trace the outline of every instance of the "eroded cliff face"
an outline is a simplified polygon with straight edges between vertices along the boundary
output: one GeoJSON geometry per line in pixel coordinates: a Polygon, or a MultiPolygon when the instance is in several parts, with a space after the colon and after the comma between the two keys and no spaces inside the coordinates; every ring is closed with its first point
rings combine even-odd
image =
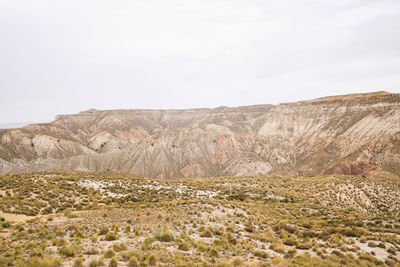
{"type": "Polygon", "coordinates": [[[0,130],[0,173],[15,173],[45,170],[67,170],[102,171],[108,170],[133,173],[144,176],[163,178],[178,177],[198,177],[231,175],[274,174],[286,175],[328,173],[333,171],[334,159],[334,151],[336,151],[336,169],[338,173],[355,174],[367,174],[373,171],[382,170],[400,174],[400,95],[383,92],[374,93],[328,97],[307,101],[277,105],[262,105],[232,108],[224,107],[213,109],[167,110],[114,110],[108,111],[88,110],[75,115],[60,115],[52,123],[32,125],[16,129],[0,130]]]}

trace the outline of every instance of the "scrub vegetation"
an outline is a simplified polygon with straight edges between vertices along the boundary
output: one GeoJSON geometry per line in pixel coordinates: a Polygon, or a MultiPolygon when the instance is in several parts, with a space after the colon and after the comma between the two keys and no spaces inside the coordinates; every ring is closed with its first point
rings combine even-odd
{"type": "Polygon", "coordinates": [[[398,177],[326,175],[307,177],[254,176],[180,179],[152,179],[123,174],[70,172],[38,173],[0,176],[0,266],[344,266],[400,266],[400,181],[398,177]]]}

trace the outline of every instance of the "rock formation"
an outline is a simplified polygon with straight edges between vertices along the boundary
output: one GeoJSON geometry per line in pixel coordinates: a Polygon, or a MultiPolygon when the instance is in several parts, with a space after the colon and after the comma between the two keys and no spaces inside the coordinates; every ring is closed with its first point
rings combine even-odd
{"type": "Polygon", "coordinates": [[[273,174],[286,175],[333,173],[335,155],[337,173],[356,174],[366,175],[372,171],[387,171],[400,174],[400,95],[383,92],[373,93],[326,97],[313,100],[275,105],[262,105],[239,107],[221,107],[212,109],[164,110],[89,110],[73,115],[60,115],[51,123],[29,125],[21,128],[0,130],[0,173],[16,173],[47,170],[68,170],[129,172],[144,176],[161,178],[182,177],[199,177],[233,175],[273,174]]]}

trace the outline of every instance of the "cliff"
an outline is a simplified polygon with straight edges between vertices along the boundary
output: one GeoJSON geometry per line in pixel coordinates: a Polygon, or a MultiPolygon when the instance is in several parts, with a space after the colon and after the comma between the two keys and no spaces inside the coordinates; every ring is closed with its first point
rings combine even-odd
{"type": "Polygon", "coordinates": [[[239,107],[221,107],[212,109],[164,110],[90,110],[73,115],[60,115],[51,123],[30,125],[22,128],[0,130],[0,173],[17,173],[44,170],[56,170],[60,169],[92,171],[104,171],[108,169],[121,172],[129,172],[145,176],[162,178],[179,177],[198,177],[232,175],[273,174],[287,175],[329,173],[333,171],[335,153],[338,173],[367,175],[371,172],[381,170],[400,174],[400,95],[384,92],[326,97],[313,100],[275,105],[263,105],[239,107]]]}

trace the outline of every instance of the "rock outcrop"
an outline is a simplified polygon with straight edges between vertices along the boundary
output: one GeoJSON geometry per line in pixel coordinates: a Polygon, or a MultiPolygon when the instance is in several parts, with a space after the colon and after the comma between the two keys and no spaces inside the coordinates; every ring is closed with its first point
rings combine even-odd
{"type": "Polygon", "coordinates": [[[0,173],[16,173],[47,170],[117,171],[134,173],[139,175],[159,178],[182,177],[198,177],[232,175],[273,174],[287,175],[329,173],[334,171],[334,158],[336,158],[336,172],[341,173],[366,175],[372,171],[382,170],[400,174],[400,95],[383,92],[375,93],[327,97],[313,100],[275,105],[262,105],[239,107],[221,107],[213,109],[167,110],[89,110],[73,115],[60,115],[51,123],[35,124],[20,128],[0,130],[0,173]]]}

